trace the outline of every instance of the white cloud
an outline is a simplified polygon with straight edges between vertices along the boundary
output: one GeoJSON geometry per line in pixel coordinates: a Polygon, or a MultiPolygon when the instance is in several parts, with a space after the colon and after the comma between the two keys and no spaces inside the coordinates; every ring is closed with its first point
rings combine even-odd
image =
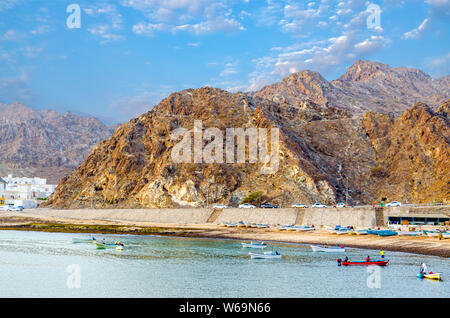
{"type": "Polygon", "coordinates": [[[416,39],[420,37],[422,33],[426,30],[427,26],[429,23],[429,18],[425,18],[423,22],[416,28],[410,31],[404,33],[403,37],[406,39],[416,39]]]}
{"type": "Polygon", "coordinates": [[[232,10],[225,0],[212,1],[206,0],[163,0],[159,1],[151,0],[124,0],[120,3],[124,6],[130,7],[142,12],[151,21],[147,22],[141,22],[133,26],[133,30],[140,30],[143,26],[147,25],[147,32],[141,32],[137,34],[153,35],[157,31],[176,32],[185,31],[197,34],[203,34],[221,31],[228,31],[245,30],[241,23],[237,21],[233,15],[232,10]],[[158,26],[157,28],[151,26],[158,26]]]}
{"type": "Polygon", "coordinates": [[[44,34],[50,31],[50,27],[47,25],[40,25],[38,26],[34,29],[30,31],[30,33],[35,35],[38,34],[44,34]]]}
{"type": "Polygon", "coordinates": [[[161,24],[155,24],[149,23],[145,24],[143,23],[139,23],[135,25],[134,25],[132,29],[134,33],[139,34],[150,36],[152,36],[154,35],[156,31],[162,30],[164,29],[164,25],[160,23],[161,24]]]}
{"type": "Polygon", "coordinates": [[[374,35],[363,37],[355,31],[347,31],[339,36],[330,38],[325,41],[322,40],[308,43],[308,47],[302,48],[299,46],[282,47],[272,48],[275,55],[267,56],[254,60],[255,66],[255,70],[250,76],[249,90],[255,90],[259,89],[263,86],[275,81],[292,73],[307,69],[317,71],[323,74],[333,71],[338,67],[344,63],[352,62],[356,59],[360,58],[364,58],[382,49],[390,43],[389,40],[380,35],[374,35]]]}
{"type": "Polygon", "coordinates": [[[122,28],[123,20],[121,14],[115,6],[107,3],[100,3],[88,6],[83,8],[84,13],[91,16],[95,18],[96,21],[102,20],[95,25],[88,27],[88,32],[101,38],[101,44],[117,41],[124,39],[124,36],[117,34],[122,28]]]}

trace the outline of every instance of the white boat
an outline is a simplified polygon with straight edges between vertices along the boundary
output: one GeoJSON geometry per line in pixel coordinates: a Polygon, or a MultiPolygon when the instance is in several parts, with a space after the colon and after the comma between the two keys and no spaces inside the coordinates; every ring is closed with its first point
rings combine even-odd
{"type": "Polygon", "coordinates": [[[96,240],[92,238],[72,238],[72,243],[91,243],[96,240]]]}
{"type": "Polygon", "coordinates": [[[420,231],[398,231],[398,235],[401,236],[418,236],[424,234],[420,231]]]}
{"type": "Polygon", "coordinates": [[[330,252],[334,253],[345,252],[345,248],[335,247],[324,247],[320,246],[310,245],[313,251],[316,252],[330,252]]]}
{"type": "Polygon", "coordinates": [[[263,242],[259,243],[254,242],[248,243],[242,242],[242,247],[247,248],[265,248],[267,247],[266,243],[263,242]]]}
{"type": "Polygon", "coordinates": [[[440,232],[427,232],[427,234],[426,232],[427,236],[432,237],[438,237],[439,233],[440,232]]]}
{"type": "Polygon", "coordinates": [[[264,224],[257,224],[257,228],[268,228],[269,226],[270,225],[264,224]]]}
{"type": "Polygon", "coordinates": [[[253,259],[281,259],[281,254],[276,254],[276,253],[272,251],[270,252],[266,252],[263,254],[249,252],[250,257],[253,259]]]}
{"type": "Polygon", "coordinates": [[[298,226],[300,227],[296,227],[295,230],[298,231],[314,231],[315,229],[316,228],[312,227],[298,226]]]}
{"type": "Polygon", "coordinates": [[[336,231],[336,234],[339,235],[345,235],[349,233],[348,230],[344,229],[346,230],[340,230],[336,231]]]}
{"type": "Polygon", "coordinates": [[[365,229],[361,230],[355,230],[356,234],[359,235],[366,235],[368,234],[368,230],[364,230],[365,229]]]}

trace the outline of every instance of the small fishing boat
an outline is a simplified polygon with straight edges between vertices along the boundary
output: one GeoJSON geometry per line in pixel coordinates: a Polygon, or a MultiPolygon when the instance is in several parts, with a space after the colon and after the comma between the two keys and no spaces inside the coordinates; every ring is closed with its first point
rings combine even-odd
{"type": "Polygon", "coordinates": [[[375,260],[373,261],[343,261],[340,263],[344,266],[366,266],[371,265],[386,266],[389,262],[389,260],[375,260]]]}
{"type": "Polygon", "coordinates": [[[266,252],[263,254],[249,252],[250,257],[253,259],[281,259],[281,254],[271,251],[270,252],[266,252]]]}
{"type": "Polygon", "coordinates": [[[424,234],[420,231],[398,231],[398,235],[401,236],[418,236],[424,234]]]}
{"type": "Polygon", "coordinates": [[[345,248],[343,247],[328,247],[320,246],[310,245],[313,251],[316,252],[329,252],[334,253],[345,252],[345,248]]]}
{"type": "Polygon", "coordinates": [[[295,230],[298,231],[314,231],[315,229],[315,227],[303,226],[299,226],[295,227],[295,230]]]}
{"type": "Polygon", "coordinates": [[[359,235],[368,235],[368,230],[364,229],[360,230],[355,230],[356,234],[359,235]]]}
{"type": "Polygon", "coordinates": [[[341,230],[337,230],[336,233],[338,235],[345,235],[349,233],[350,232],[346,229],[339,229],[341,230]]]}
{"type": "Polygon", "coordinates": [[[424,279],[437,280],[439,281],[442,280],[441,277],[442,273],[433,273],[431,272],[427,274],[425,273],[421,273],[417,274],[417,278],[421,279],[426,278],[424,279]]]}
{"type": "Polygon", "coordinates": [[[263,242],[258,243],[256,242],[252,242],[248,243],[242,242],[242,247],[247,248],[266,248],[267,246],[267,244],[263,242]]]}
{"type": "Polygon", "coordinates": [[[95,238],[72,238],[72,243],[93,243],[91,242],[95,241],[95,238]]]}
{"type": "Polygon", "coordinates": [[[123,250],[123,245],[119,244],[111,243],[102,243],[95,241],[92,242],[96,245],[97,250],[98,249],[110,249],[123,250]]]}
{"type": "Polygon", "coordinates": [[[382,230],[378,231],[377,235],[380,236],[393,236],[398,235],[398,232],[389,230],[382,230]]]}

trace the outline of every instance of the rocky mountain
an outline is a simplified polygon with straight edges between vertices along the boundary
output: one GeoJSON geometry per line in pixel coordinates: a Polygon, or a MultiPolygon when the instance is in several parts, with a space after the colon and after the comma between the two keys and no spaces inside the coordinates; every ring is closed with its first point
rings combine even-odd
{"type": "Polygon", "coordinates": [[[36,111],[31,108],[19,103],[15,103],[10,105],[0,104],[0,149],[0,175],[13,174],[19,176],[37,176],[47,178],[49,183],[58,183],[61,178],[75,170],[86,157],[95,145],[102,140],[110,137],[114,131],[95,118],[86,118],[69,113],[61,114],[53,110],[46,110],[36,111]]]}
{"type": "Polygon", "coordinates": [[[283,79],[282,82],[267,86],[256,92],[251,93],[251,96],[265,98],[279,102],[297,103],[309,99],[321,106],[327,107],[331,106],[340,109],[348,110],[352,114],[362,115],[369,111],[387,113],[400,114],[417,102],[422,102],[435,109],[450,97],[450,77],[448,76],[436,79],[417,69],[402,67],[393,68],[388,65],[376,62],[358,60],[339,78],[330,82],[323,78],[319,73],[311,71],[301,71],[283,79]]]}
{"type": "MultiPolygon", "coordinates": [[[[110,139],[100,142],[75,172],[64,178],[45,205],[55,207],[151,207],[200,206],[217,202],[236,205],[248,194],[255,191],[263,191],[271,202],[287,206],[295,202],[311,203],[317,200],[329,204],[348,198],[349,202],[371,204],[383,199],[413,202],[449,201],[449,142],[448,101],[436,111],[420,102],[397,117],[387,114],[372,112],[362,117],[355,116],[344,107],[326,107],[306,99],[272,98],[258,94],[231,93],[218,89],[205,87],[198,89],[190,89],[171,94],[150,111],[120,126],[110,139]],[[236,145],[230,147],[216,135],[226,136],[228,128],[266,128],[271,136],[277,128],[279,132],[279,147],[276,153],[275,141],[270,138],[270,163],[258,161],[250,163],[248,159],[256,144],[244,146],[248,158],[243,164],[233,160],[223,163],[205,163],[199,155],[186,153],[189,159],[187,163],[173,160],[173,152],[179,150],[180,141],[174,137],[179,128],[184,128],[185,145],[200,145],[201,149],[213,149],[212,153],[224,159],[227,149],[238,150],[236,145]],[[279,161],[273,173],[262,172],[276,157],[279,161]],[[216,137],[200,138],[213,130],[216,137]]],[[[310,73],[308,82],[299,81],[298,92],[317,92],[317,99],[335,89],[335,84],[328,83],[316,73],[310,73]]],[[[353,78],[362,80],[363,75],[348,75],[346,82],[353,78]]],[[[286,91],[280,88],[280,97],[286,91]]]]}

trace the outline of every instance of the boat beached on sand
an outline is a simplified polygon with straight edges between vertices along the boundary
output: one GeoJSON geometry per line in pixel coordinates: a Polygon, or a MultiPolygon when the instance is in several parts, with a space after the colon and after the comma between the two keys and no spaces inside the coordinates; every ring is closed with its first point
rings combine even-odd
{"type": "Polygon", "coordinates": [[[248,243],[242,242],[242,247],[247,248],[266,248],[267,246],[267,244],[263,242],[252,242],[248,243]]]}

